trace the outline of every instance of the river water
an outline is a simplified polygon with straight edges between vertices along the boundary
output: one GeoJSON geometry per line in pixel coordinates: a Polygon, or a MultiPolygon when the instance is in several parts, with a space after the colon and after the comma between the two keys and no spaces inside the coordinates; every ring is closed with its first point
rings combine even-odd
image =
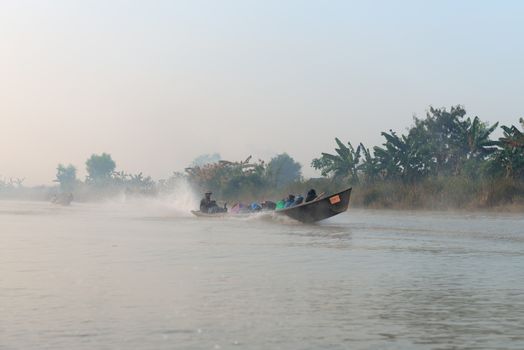
{"type": "Polygon", "coordinates": [[[246,219],[211,219],[195,218],[161,203],[148,202],[92,204],[74,204],[69,207],[59,207],[41,202],[0,201],[0,349],[467,349],[524,349],[524,214],[451,213],[351,210],[317,225],[306,225],[265,215],[246,219]]]}

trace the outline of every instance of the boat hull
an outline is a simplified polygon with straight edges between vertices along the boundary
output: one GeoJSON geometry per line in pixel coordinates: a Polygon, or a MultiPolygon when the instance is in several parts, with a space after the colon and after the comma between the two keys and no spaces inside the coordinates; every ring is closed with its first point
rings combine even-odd
{"type": "Polygon", "coordinates": [[[346,211],[348,209],[352,187],[345,190],[326,197],[318,198],[312,201],[295,206],[274,211],[280,215],[284,215],[301,222],[310,223],[320,221],[339,214],[346,211]]]}
{"type": "Polygon", "coordinates": [[[275,211],[265,211],[251,212],[247,212],[235,213],[231,212],[209,213],[205,213],[200,211],[192,210],[191,213],[196,216],[198,217],[211,218],[240,218],[249,217],[263,213],[272,213],[275,211]]]}
{"type": "Polygon", "coordinates": [[[211,218],[222,217],[231,216],[231,214],[227,212],[215,213],[205,213],[200,211],[192,210],[191,209],[191,213],[196,216],[199,217],[207,217],[211,218]]]}

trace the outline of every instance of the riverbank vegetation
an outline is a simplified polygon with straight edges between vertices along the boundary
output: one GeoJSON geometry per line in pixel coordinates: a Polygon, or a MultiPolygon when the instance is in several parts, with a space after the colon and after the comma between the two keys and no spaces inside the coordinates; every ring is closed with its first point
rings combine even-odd
{"type": "Polygon", "coordinates": [[[337,146],[334,154],[324,153],[312,161],[312,166],[321,171],[322,175],[341,183],[348,182],[354,186],[354,204],[367,207],[414,208],[440,209],[447,208],[486,208],[498,206],[524,206],[524,120],[520,119],[520,126],[500,126],[503,136],[493,140],[492,135],[498,128],[498,123],[491,125],[481,121],[478,117],[466,117],[466,112],[462,106],[456,106],[448,110],[444,108],[438,109],[431,108],[424,119],[414,118],[414,123],[404,135],[394,131],[382,132],[384,143],[370,149],[361,143],[354,147],[351,142],[344,143],[335,138],[337,146]]]}
{"type": "Polygon", "coordinates": [[[335,149],[333,153],[324,152],[311,161],[311,166],[319,171],[322,177],[306,179],[302,176],[302,166],[286,153],[279,154],[268,161],[248,159],[240,161],[224,161],[218,153],[199,156],[182,172],[176,172],[166,179],[156,181],[142,173],[132,174],[117,169],[117,165],[109,153],[93,154],[85,163],[87,176],[83,181],[77,178],[77,168],[72,165],[57,164],[55,181],[58,185],[51,188],[43,186],[32,188],[23,187],[23,179],[0,179],[0,198],[25,198],[46,199],[58,193],[74,193],[75,200],[86,201],[106,198],[120,194],[128,196],[153,196],[175,192],[181,181],[197,193],[210,189],[217,198],[225,201],[278,200],[290,193],[305,193],[310,188],[329,193],[350,186],[354,187],[352,205],[361,207],[411,209],[436,209],[457,208],[468,209],[499,208],[524,210],[524,122],[522,118],[514,125],[489,124],[476,117],[468,117],[462,105],[449,108],[430,108],[424,118],[414,118],[413,124],[404,134],[391,130],[381,132],[385,142],[380,146],[368,147],[353,140],[344,142],[335,137],[335,149]]]}
{"type": "Polygon", "coordinates": [[[336,147],[334,153],[321,153],[320,157],[313,159],[310,165],[322,173],[322,178],[304,180],[300,175],[300,166],[287,154],[279,155],[266,164],[262,161],[250,164],[249,159],[243,162],[219,162],[186,169],[189,179],[199,188],[215,189],[222,198],[277,198],[284,193],[304,193],[311,187],[323,192],[333,192],[349,186],[354,187],[352,204],[360,207],[411,209],[436,209],[459,208],[463,209],[510,208],[517,210],[524,208],[524,120],[519,120],[520,125],[502,126],[497,123],[489,125],[478,117],[467,117],[465,109],[461,105],[449,108],[430,108],[424,118],[414,118],[414,123],[403,135],[391,130],[380,134],[385,138],[382,145],[369,148],[360,142],[355,148],[351,142],[344,143],[335,137],[336,147]],[[500,130],[503,136],[495,138],[491,135],[500,130]],[[280,178],[274,176],[283,172],[280,178]]]}

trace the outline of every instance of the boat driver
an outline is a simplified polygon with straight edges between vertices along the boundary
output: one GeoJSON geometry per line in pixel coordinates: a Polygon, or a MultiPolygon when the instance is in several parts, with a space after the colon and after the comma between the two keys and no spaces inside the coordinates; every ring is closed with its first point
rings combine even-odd
{"type": "Polygon", "coordinates": [[[215,200],[211,200],[212,191],[208,191],[205,193],[205,197],[203,198],[202,199],[200,203],[200,211],[206,213],[210,212],[210,209],[217,207],[218,207],[215,200]]]}
{"type": "Polygon", "coordinates": [[[201,200],[200,205],[200,211],[204,213],[208,213],[212,214],[217,213],[222,213],[227,212],[227,208],[225,204],[223,208],[218,206],[215,200],[212,200],[211,197],[212,192],[208,190],[205,194],[205,197],[201,200]]]}

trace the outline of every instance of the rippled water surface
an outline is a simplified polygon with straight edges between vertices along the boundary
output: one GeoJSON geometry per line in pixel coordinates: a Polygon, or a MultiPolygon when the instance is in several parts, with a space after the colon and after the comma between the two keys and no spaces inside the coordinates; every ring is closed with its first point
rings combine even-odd
{"type": "Polygon", "coordinates": [[[117,204],[74,204],[70,207],[55,207],[47,203],[0,201],[0,349],[387,349],[524,349],[524,214],[442,213],[351,210],[317,225],[306,225],[266,216],[244,219],[205,219],[191,217],[151,203],[117,204]]]}

